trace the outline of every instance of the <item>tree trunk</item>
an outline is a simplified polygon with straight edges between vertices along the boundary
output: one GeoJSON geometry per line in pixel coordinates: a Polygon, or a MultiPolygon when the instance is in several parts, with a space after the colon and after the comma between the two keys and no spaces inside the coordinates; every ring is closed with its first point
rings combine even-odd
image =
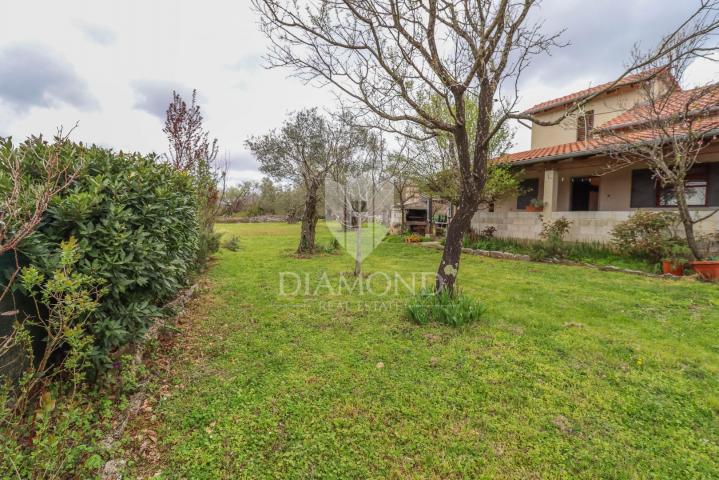
{"type": "Polygon", "coordinates": [[[317,194],[318,186],[312,185],[307,187],[307,191],[305,199],[305,204],[301,224],[301,236],[299,245],[297,251],[298,254],[309,253],[313,253],[315,249],[315,241],[316,225],[318,221],[317,208],[317,194]]]}
{"type": "Polygon", "coordinates": [[[475,137],[475,151],[470,153],[469,138],[465,120],[465,108],[463,92],[455,91],[456,118],[462,122],[453,132],[454,145],[456,149],[456,156],[460,174],[460,189],[457,210],[448,226],[443,255],[438,268],[435,287],[435,293],[446,291],[451,295],[455,295],[455,285],[458,274],[462,247],[463,237],[471,229],[471,221],[480,204],[480,195],[486,183],[486,165],[488,157],[487,146],[480,142],[490,130],[491,116],[493,100],[485,79],[484,84],[480,92],[475,137]]]}
{"type": "Polygon", "coordinates": [[[463,239],[464,235],[468,232],[471,226],[471,220],[477,209],[475,205],[473,209],[471,203],[460,199],[460,203],[448,226],[446,236],[445,245],[442,258],[437,272],[435,288],[436,293],[446,289],[450,294],[454,294],[454,288],[458,273],[463,239]]]}
{"type": "Polygon", "coordinates": [[[361,276],[361,236],[362,220],[360,214],[357,217],[356,238],[355,259],[355,263],[354,276],[361,276]]]}
{"type": "Polygon", "coordinates": [[[399,199],[401,215],[401,234],[405,233],[406,226],[405,213],[406,215],[405,208],[405,202],[403,188],[399,188],[395,184],[395,190],[399,199]]]}
{"type": "Polygon", "coordinates": [[[703,255],[698,247],[694,233],[694,222],[686,200],[685,191],[685,186],[682,178],[675,186],[674,191],[680,218],[684,227],[687,244],[693,255],[696,260],[703,260],[703,255]]]}
{"type": "Polygon", "coordinates": [[[433,214],[434,216],[433,207],[433,200],[431,196],[428,200],[428,232],[427,232],[431,237],[434,233],[434,227],[433,214]]]}

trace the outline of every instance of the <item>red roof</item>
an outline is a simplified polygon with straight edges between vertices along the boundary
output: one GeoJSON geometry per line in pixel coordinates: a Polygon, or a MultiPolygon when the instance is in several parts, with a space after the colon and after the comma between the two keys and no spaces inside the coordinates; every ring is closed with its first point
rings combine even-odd
{"type": "Polygon", "coordinates": [[[518,152],[508,154],[495,160],[495,163],[504,164],[513,164],[533,160],[539,160],[543,159],[548,160],[566,155],[581,156],[590,152],[601,150],[602,144],[599,140],[592,139],[587,141],[581,141],[539,148],[518,152]]]}
{"type": "MultiPolygon", "coordinates": [[[[666,139],[666,135],[650,128],[642,129],[628,129],[623,133],[620,129],[614,130],[619,133],[596,137],[586,141],[581,141],[546,147],[539,148],[508,154],[494,160],[495,164],[517,164],[557,160],[564,158],[572,158],[611,153],[612,146],[635,142],[644,142],[662,138],[666,139]]],[[[697,132],[719,132],[719,115],[713,114],[695,123],[692,128],[697,132]]],[[[687,133],[686,127],[682,124],[678,123],[669,129],[668,134],[675,137],[687,133]]]]}
{"type": "MultiPolygon", "coordinates": [[[[666,139],[667,135],[679,136],[687,132],[687,125],[679,121],[668,128],[668,132],[646,127],[651,120],[665,120],[681,114],[685,111],[703,118],[691,126],[695,132],[706,132],[719,129],[719,83],[690,90],[681,90],[675,82],[675,89],[660,102],[653,102],[660,107],[658,112],[649,112],[649,103],[642,103],[635,106],[611,120],[595,128],[595,136],[591,139],[512,153],[496,159],[494,163],[512,164],[536,161],[556,160],[560,158],[580,157],[610,152],[611,146],[620,143],[649,141],[653,139],[666,139]]],[[[604,84],[581,92],[537,105],[528,111],[552,108],[584,97],[608,85],[604,84]]],[[[632,76],[626,77],[621,84],[633,83],[638,81],[656,73],[656,69],[632,76]]]]}
{"type": "Polygon", "coordinates": [[[657,112],[651,112],[649,103],[642,103],[637,105],[611,120],[597,127],[596,131],[619,129],[648,123],[648,120],[660,120],[685,113],[705,114],[715,110],[719,105],[719,83],[689,90],[674,90],[666,98],[654,102],[654,106],[659,108],[657,112]]]}
{"type": "MultiPolygon", "coordinates": [[[[605,83],[558,98],[540,103],[524,111],[525,114],[533,114],[559,107],[571,103],[582,100],[599,91],[606,88],[614,83],[614,81],[605,83]]],[[[657,67],[646,71],[626,76],[616,84],[614,88],[618,87],[627,86],[642,82],[653,77],[667,67],[657,67]]]]}

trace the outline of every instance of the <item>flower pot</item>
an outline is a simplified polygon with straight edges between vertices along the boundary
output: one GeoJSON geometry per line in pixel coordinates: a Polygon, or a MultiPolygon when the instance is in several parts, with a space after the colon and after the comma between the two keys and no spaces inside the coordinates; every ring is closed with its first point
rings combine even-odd
{"type": "Polygon", "coordinates": [[[543,211],[543,207],[542,206],[538,206],[528,205],[524,209],[528,212],[541,212],[543,211]]]}
{"type": "Polygon", "coordinates": [[[715,281],[719,280],[719,261],[694,261],[690,263],[693,269],[702,279],[711,281],[715,281]]]}
{"type": "Polygon", "coordinates": [[[679,263],[679,264],[675,263],[670,260],[662,260],[662,270],[664,274],[669,274],[677,276],[682,276],[684,273],[684,264],[679,263]]]}

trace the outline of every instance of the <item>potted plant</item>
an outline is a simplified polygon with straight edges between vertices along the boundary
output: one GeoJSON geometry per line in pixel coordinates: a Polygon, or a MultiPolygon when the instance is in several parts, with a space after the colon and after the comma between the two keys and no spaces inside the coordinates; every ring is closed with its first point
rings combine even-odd
{"type": "Polygon", "coordinates": [[[694,261],[690,262],[691,267],[702,279],[710,281],[719,281],[719,256],[710,256],[709,253],[719,245],[719,233],[701,235],[699,241],[706,259],[694,261]]]}
{"type": "Polygon", "coordinates": [[[666,255],[662,262],[662,270],[664,274],[669,274],[677,276],[683,276],[685,267],[689,260],[691,252],[688,247],[682,244],[673,244],[668,250],[666,255]]]}
{"type": "Polygon", "coordinates": [[[713,256],[706,260],[689,262],[692,268],[702,279],[712,281],[719,281],[719,256],[713,256]]]}
{"type": "Polygon", "coordinates": [[[536,198],[533,198],[527,206],[525,207],[526,211],[531,212],[542,212],[544,207],[544,202],[541,201],[536,198]]]}

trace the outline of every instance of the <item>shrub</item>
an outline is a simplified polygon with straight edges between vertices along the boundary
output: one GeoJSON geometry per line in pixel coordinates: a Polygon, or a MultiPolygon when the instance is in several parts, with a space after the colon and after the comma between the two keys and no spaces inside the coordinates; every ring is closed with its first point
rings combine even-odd
{"type": "Polygon", "coordinates": [[[219,251],[221,240],[221,234],[213,231],[211,227],[201,228],[198,234],[198,244],[196,257],[197,259],[197,270],[204,268],[212,255],[213,254],[219,251]]]}
{"type": "Polygon", "coordinates": [[[548,258],[563,258],[566,254],[566,246],[564,240],[570,229],[572,222],[564,217],[561,217],[553,222],[544,220],[543,216],[539,216],[543,224],[540,234],[541,241],[534,244],[530,252],[530,257],[534,260],[540,260],[548,258]]]}
{"type": "Polygon", "coordinates": [[[480,240],[488,240],[494,238],[496,231],[496,227],[492,225],[490,225],[481,230],[479,234],[480,240]]]}
{"type": "Polygon", "coordinates": [[[543,224],[540,236],[543,240],[552,241],[564,241],[565,236],[568,234],[572,222],[564,217],[561,217],[553,222],[544,220],[542,216],[539,216],[543,224]]]}
{"type": "Polygon", "coordinates": [[[417,234],[413,234],[406,236],[404,240],[406,244],[407,243],[418,243],[422,242],[422,237],[417,234]]]}
{"type": "Polygon", "coordinates": [[[237,235],[233,235],[225,239],[222,243],[222,247],[226,249],[234,252],[239,250],[240,246],[240,239],[237,235]]]}
{"type": "MultiPolygon", "coordinates": [[[[644,259],[628,255],[609,245],[597,242],[566,242],[562,243],[561,252],[563,258],[597,265],[611,265],[624,268],[653,272],[657,272],[657,264],[644,259]]],[[[534,256],[534,260],[541,260],[549,257],[542,245],[543,241],[508,238],[494,237],[489,239],[479,240],[473,244],[465,243],[465,247],[482,250],[495,251],[534,256]],[[539,257],[537,252],[543,253],[539,257]]]]}
{"type": "MultiPolygon", "coordinates": [[[[83,163],[83,169],[70,187],[53,200],[38,230],[22,244],[21,250],[27,260],[48,276],[53,270],[52,246],[72,236],[78,240],[78,272],[106,281],[108,291],[87,322],[87,328],[94,338],[93,362],[98,368],[109,364],[109,353],[118,347],[142,335],[154,318],[161,314],[158,307],[185,285],[197,265],[198,243],[197,199],[191,177],[156,161],[155,157],[136,154],[119,154],[107,149],[77,145],[73,152],[83,163]]],[[[39,139],[32,139],[18,148],[35,150],[39,154],[49,146],[39,139]]]]}
{"type": "Polygon", "coordinates": [[[490,225],[479,231],[472,228],[467,232],[463,238],[463,247],[468,248],[476,248],[485,249],[479,245],[490,241],[495,238],[496,226],[490,225]]]}
{"type": "Polygon", "coordinates": [[[471,229],[466,233],[463,238],[463,248],[475,248],[474,245],[476,245],[481,239],[479,232],[473,228],[469,228],[471,229]]]}
{"type": "Polygon", "coordinates": [[[95,278],[75,271],[79,259],[77,243],[72,239],[62,244],[59,253],[53,249],[54,269],[52,274],[46,276],[33,266],[24,267],[18,281],[33,304],[35,312],[45,312],[15,324],[12,334],[0,340],[0,356],[18,347],[26,352],[28,358],[33,355],[33,335],[41,340],[35,342],[36,361],[25,362],[19,383],[0,382],[0,478],[89,478],[101,459],[97,453],[98,429],[93,427],[95,419],[85,391],[84,374],[89,365],[92,342],[84,327],[85,320],[98,306],[98,298],[105,293],[95,278]],[[64,382],[53,382],[53,378],[61,378],[64,382]]]}
{"type": "Polygon", "coordinates": [[[332,238],[326,245],[317,245],[316,250],[321,253],[331,254],[337,252],[341,248],[341,244],[336,238],[332,238]]]}
{"type": "Polygon", "coordinates": [[[424,291],[414,297],[407,306],[407,314],[412,321],[421,325],[433,322],[454,326],[459,326],[473,323],[479,320],[484,312],[484,306],[459,292],[452,295],[444,290],[437,293],[424,291]]]}
{"type": "Polygon", "coordinates": [[[675,232],[678,221],[677,215],[670,212],[637,211],[631,217],[615,226],[611,233],[613,245],[619,250],[628,254],[656,261],[661,260],[671,249],[673,244],[677,243],[675,232]]]}

